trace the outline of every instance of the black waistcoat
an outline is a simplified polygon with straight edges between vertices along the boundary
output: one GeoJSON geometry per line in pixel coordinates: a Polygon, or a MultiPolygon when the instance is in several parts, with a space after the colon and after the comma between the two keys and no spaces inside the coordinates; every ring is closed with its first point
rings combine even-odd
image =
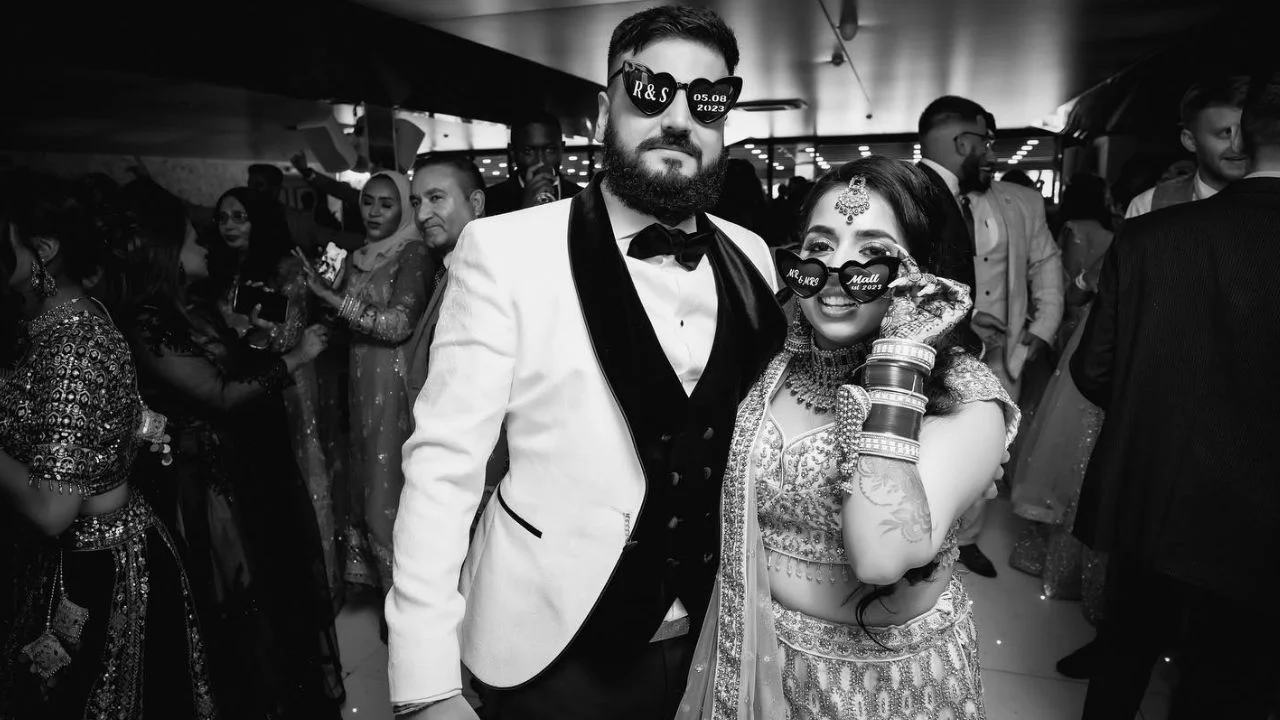
{"type": "MultiPolygon", "coordinates": [[[[638,515],[632,519],[632,534],[607,585],[567,651],[605,650],[616,653],[649,641],[678,597],[689,611],[695,635],[706,610],[718,565],[720,490],[738,405],[773,356],[780,350],[787,324],[770,288],[744,253],[718,230],[705,259],[714,271],[718,300],[716,334],[704,373],[692,395],[686,395],[660,344],[619,252],[597,180],[574,199],[569,223],[569,253],[572,273],[595,352],[628,424],[645,475],[646,495],[638,515]]],[[[699,231],[713,227],[704,214],[697,217],[699,231]]]]}

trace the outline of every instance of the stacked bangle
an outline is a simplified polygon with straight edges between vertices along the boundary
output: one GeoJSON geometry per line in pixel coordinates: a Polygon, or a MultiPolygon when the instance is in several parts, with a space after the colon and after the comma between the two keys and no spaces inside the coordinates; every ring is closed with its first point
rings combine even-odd
{"type": "Polygon", "coordinates": [[[358,318],[363,308],[360,302],[353,295],[347,295],[343,297],[343,302],[339,311],[339,317],[350,323],[354,323],[358,318]]]}
{"type": "Polygon", "coordinates": [[[936,351],[928,345],[905,340],[883,339],[875,341],[863,375],[864,383],[871,400],[871,407],[857,440],[857,452],[861,455],[875,455],[915,463],[919,458],[919,435],[928,400],[923,389],[936,357],[936,351]]]}

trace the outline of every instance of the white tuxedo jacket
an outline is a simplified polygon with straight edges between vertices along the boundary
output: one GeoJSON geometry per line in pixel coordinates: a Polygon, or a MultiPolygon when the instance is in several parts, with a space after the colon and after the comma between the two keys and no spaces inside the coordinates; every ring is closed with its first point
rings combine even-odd
{"type": "Polygon", "coordinates": [[[1011,183],[993,182],[990,191],[998,217],[1002,220],[1008,249],[1007,294],[1007,318],[1008,338],[1004,348],[1006,368],[1012,378],[1020,377],[1028,349],[1018,341],[1023,327],[1051,345],[1055,342],[1064,307],[1063,271],[1060,257],[1061,253],[1047,226],[1043,198],[1039,192],[1011,183]]]}
{"type": "MultiPolygon", "coordinates": [[[[405,484],[394,531],[395,582],[386,602],[391,700],[398,703],[434,698],[461,687],[460,660],[483,682],[498,687],[518,686],[548,666],[568,645],[589,614],[613,572],[645,496],[646,484],[629,428],[596,357],[571,270],[568,237],[570,199],[469,223],[455,251],[430,358],[427,383],[414,408],[416,429],[404,447],[405,484]],[[505,419],[511,467],[485,511],[469,546],[468,529],[481,497],[486,463],[505,419]]],[[[759,236],[727,221],[712,219],[724,235],[747,256],[772,289],[777,287],[771,254],[759,236]]],[[[598,238],[617,250],[614,237],[598,238]]]]}

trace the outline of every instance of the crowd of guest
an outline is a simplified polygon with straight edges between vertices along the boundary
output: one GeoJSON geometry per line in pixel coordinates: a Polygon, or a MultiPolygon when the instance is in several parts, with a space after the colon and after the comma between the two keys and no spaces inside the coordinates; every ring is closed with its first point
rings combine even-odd
{"type": "MultiPolygon", "coordinates": [[[[561,174],[562,136],[554,116],[536,115],[512,128],[512,178],[489,188],[469,159],[425,155],[408,174],[377,168],[358,190],[318,174],[297,157],[292,164],[317,194],[342,203],[341,221],[320,201],[299,212],[280,203],[283,173],[271,165],[253,166],[244,187],[227,188],[204,220],[144,171],[123,185],[101,176],[65,180],[7,168],[0,194],[2,305],[0,398],[1,586],[0,717],[72,717],[87,707],[140,708],[164,717],[338,718],[345,694],[333,618],[353,591],[385,595],[394,584],[392,531],[404,482],[401,450],[414,429],[412,407],[425,382],[454,246],[473,219],[573,197],[584,189],[561,174]]],[[[980,358],[1023,412],[1022,434],[1005,466],[1016,512],[1031,522],[1009,563],[1043,579],[1046,596],[1083,602],[1100,639],[1062,662],[1064,675],[1094,679],[1086,718],[1135,703],[1156,654],[1174,653],[1194,677],[1227,682],[1207,657],[1238,652],[1211,620],[1265,625],[1255,593],[1274,590],[1277,494],[1247,481],[1274,473],[1240,446],[1265,442],[1244,406],[1226,405],[1232,427],[1218,430],[1188,419],[1242,390],[1223,381],[1162,406],[1152,395],[1168,389],[1136,376],[1159,357],[1147,342],[1190,360],[1153,375],[1196,383],[1215,361],[1261,384],[1255,400],[1266,409],[1279,402],[1268,363],[1279,350],[1274,331],[1259,331],[1252,351],[1214,328],[1267,324],[1261,287],[1274,287],[1275,245],[1277,127],[1275,87],[1251,90],[1244,78],[1223,78],[1190,88],[1182,105],[1183,142],[1197,161],[1132,198],[1120,219],[1114,192],[1101,177],[1078,172],[1066,187],[1052,227],[1036,183],[1012,172],[995,182],[994,116],[970,99],[941,97],[920,115],[921,171],[945,199],[938,271],[970,288],[980,358]],[[1194,532],[1207,495],[1257,553],[1245,555],[1194,532]],[[1196,252],[1223,262],[1222,278],[1197,281],[1155,256],[1196,252]],[[1176,333],[1154,296],[1176,305],[1190,345],[1224,344],[1217,352],[1193,352],[1150,326],[1176,333]],[[1174,467],[1185,452],[1220,464],[1224,486],[1212,491],[1194,483],[1195,463],[1174,467]],[[1175,489],[1116,490],[1114,477],[1136,478],[1142,461],[1175,489]],[[1159,615],[1188,634],[1142,622],[1139,597],[1178,606],[1159,615]],[[1239,242],[1257,256],[1221,256],[1205,244],[1239,242]],[[1147,423],[1152,406],[1168,408],[1162,438],[1147,423]],[[1146,250],[1148,236],[1175,238],[1165,250],[1146,250]],[[1220,554],[1258,559],[1222,564],[1220,554]]],[[[715,214],[781,245],[793,245],[811,184],[797,177],[778,198],[768,198],[749,163],[730,160],[715,214]]],[[[988,494],[957,520],[958,560],[976,574],[995,576],[995,566],[977,546],[988,494]]],[[[500,435],[485,482],[491,493],[508,466],[500,435]]],[[[1187,707],[1204,708],[1208,700],[1188,685],[1178,690],[1187,707]]],[[[1275,663],[1243,661],[1254,683],[1275,663]]]]}

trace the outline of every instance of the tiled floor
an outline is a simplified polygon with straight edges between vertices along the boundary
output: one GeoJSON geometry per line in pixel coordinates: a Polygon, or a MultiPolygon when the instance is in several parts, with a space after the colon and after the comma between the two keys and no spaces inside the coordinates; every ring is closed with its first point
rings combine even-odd
{"type": "MultiPolygon", "coordinates": [[[[974,603],[981,641],[981,654],[988,720],[1079,720],[1087,684],[1062,677],[1053,669],[1057,659],[1093,638],[1093,630],[1084,620],[1078,603],[1042,600],[1039,580],[1013,570],[1006,565],[1013,542],[1023,521],[1012,515],[1008,501],[995,500],[988,509],[987,523],[979,545],[997,565],[1000,576],[993,580],[967,574],[965,581],[974,603]]],[[[376,609],[369,601],[350,603],[337,620],[349,701],[343,715],[350,720],[391,720],[386,673],[386,647],[379,641],[376,609]]],[[[1171,668],[1157,668],[1139,718],[1143,720],[1163,720],[1167,718],[1171,668]]]]}

